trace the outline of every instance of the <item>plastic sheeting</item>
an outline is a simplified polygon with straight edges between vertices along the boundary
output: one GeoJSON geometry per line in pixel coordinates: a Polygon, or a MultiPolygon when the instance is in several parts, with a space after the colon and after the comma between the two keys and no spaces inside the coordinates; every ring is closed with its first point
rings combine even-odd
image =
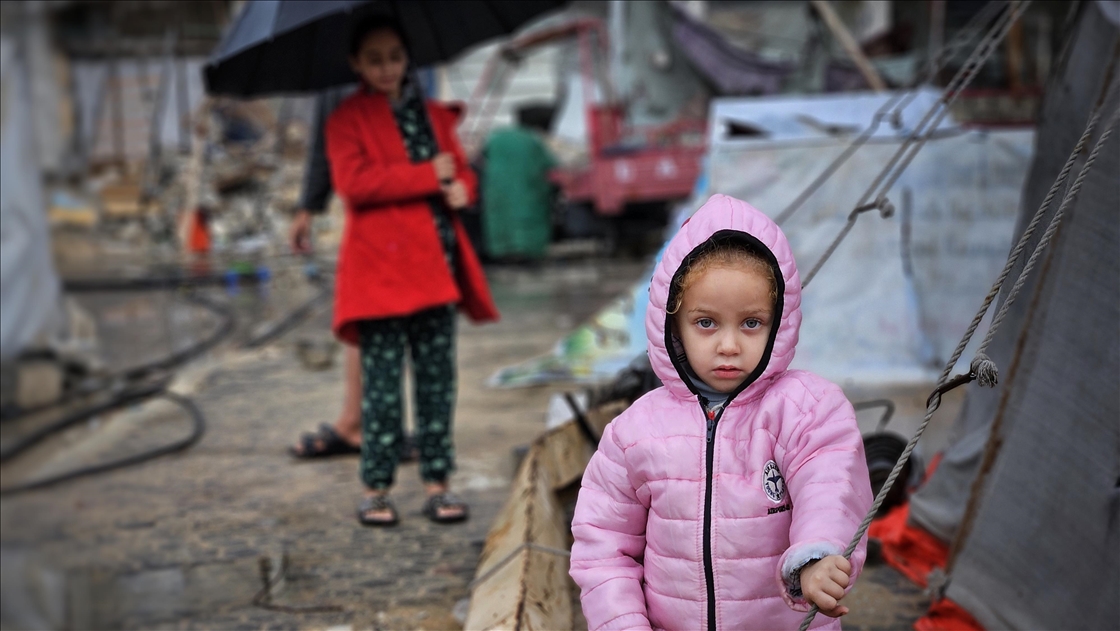
{"type": "MultiPolygon", "coordinates": [[[[804,319],[794,367],[811,370],[839,383],[869,385],[920,384],[934,381],[1006,259],[1024,177],[1031,158],[1032,130],[965,131],[944,122],[936,137],[926,144],[887,195],[897,209],[894,217],[885,220],[874,211],[862,215],[851,232],[804,293],[804,319]]],[[[871,123],[871,116],[890,95],[857,94],[807,99],[716,101],[712,115],[711,190],[742,198],[772,216],[778,216],[848,145],[851,138],[871,123]],[[733,135],[732,120],[761,131],[763,135],[740,138],[733,135]]],[[[849,212],[938,94],[926,90],[904,111],[898,129],[884,122],[870,141],[840,167],[783,226],[804,278],[846,223],[849,212]]]]}
{"type": "Polygon", "coordinates": [[[59,312],[59,281],[52,263],[50,241],[39,173],[31,130],[27,78],[14,43],[6,38],[0,38],[0,166],[0,359],[8,359],[16,355],[40,333],[54,324],[59,312]]]}

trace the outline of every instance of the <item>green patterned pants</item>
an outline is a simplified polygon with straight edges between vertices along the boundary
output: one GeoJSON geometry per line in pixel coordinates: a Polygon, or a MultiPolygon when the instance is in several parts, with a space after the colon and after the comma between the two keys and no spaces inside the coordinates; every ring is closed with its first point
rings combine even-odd
{"type": "Polygon", "coordinates": [[[449,304],[407,316],[363,321],[359,329],[363,384],[362,414],[361,479],[371,489],[384,489],[392,485],[403,439],[402,371],[405,352],[410,352],[415,390],[416,442],[419,452],[421,478],[426,482],[443,482],[454,468],[454,450],[452,442],[452,419],[456,393],[455,342],[455,309],[449,304]]]}

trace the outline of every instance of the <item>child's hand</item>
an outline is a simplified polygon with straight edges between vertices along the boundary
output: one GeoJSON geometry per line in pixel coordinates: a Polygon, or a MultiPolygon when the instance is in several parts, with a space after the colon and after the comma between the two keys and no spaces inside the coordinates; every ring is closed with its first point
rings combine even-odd
{"type": "Polygon", "coordinates": [[[469,197],[465,184],[460,180],[456,180],[443,188],[445,201],[450,208],[457,210],[468,207],[469,197]]]}
{"type": "Polygon", "coordinates": [[[442,183],[450,180],[455,177],[456,171],[455,159],[452,154],[444,152],[438,154],[432,159],[432,163],[437,179],[442,183]]]}
{"type": "Polygon", "coordinates": [[[289,237],[289,241],[292,251],[298,254],[305,254],[312,252],[311,231],[311,224],[312,218],[310,212],[304,209],[300,209],[293,217],[290,227],[289,237]]]}
{"type": "Polygon", "coordinates": [[[805,566],[801,571],[801,584],[803,595],[808,602],[816,604],[821,614],[836,618],[848,613],[849,609],[839,603],[850,581],[851,563],[841,555],[831,555],[805,566]]]}

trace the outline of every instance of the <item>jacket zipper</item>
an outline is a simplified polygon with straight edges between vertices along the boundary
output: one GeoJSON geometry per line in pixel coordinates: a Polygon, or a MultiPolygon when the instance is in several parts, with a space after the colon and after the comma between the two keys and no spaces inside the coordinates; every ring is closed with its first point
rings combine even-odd
{"type": "Polygon", "coordinates": [[[714,586],[714,571],[711,546],[712,502],[713,482],[714,452],[713,441],[717,425],[726,406],[722,407],[718,412],[707,411],[706,401],[700,396],[701,408],[707,418],[706,451],[706,477],[703,542],[704,567],[707,592],[707,612],[708,618],[707,631],[716,631],[716,608],[714,586]]]}

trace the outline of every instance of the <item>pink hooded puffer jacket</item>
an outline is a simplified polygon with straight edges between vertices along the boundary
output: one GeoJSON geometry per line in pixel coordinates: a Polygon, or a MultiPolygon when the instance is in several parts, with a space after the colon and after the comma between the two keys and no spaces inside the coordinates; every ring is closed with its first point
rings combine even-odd
{"type": "MultiPolygon", "coordinates": [[[[574,538],[570,574],[581,589],[582,606],[590,629],[797,629],[809,606],[800,596],[798,569],[807,561],[843,552],[872,502],[863,445],[852,407],[838,386],[808,372],[788,370],[799,335],[801,285],[789,244],[780,229],[768,217],[740,200],[717,194],[698,210],[671,241],[653,278],[646,323],[652,367],[665,386],[643,396],[608,426],[584,475],[572,526],[574,538]],[[778,269],[780,324],[772,330],[770,347],[760,362],[761,375],[746,382],[711,423],[666,347],[666,307],[671,280],[687,256],[718,232],[727,230],[772,252],[778,269]]],[[[853,579],[864,565],[866,537],[852,555],[853,579]]],[[[840,629],[839,620],[817,615],[812,628],[840,629]]]]}

